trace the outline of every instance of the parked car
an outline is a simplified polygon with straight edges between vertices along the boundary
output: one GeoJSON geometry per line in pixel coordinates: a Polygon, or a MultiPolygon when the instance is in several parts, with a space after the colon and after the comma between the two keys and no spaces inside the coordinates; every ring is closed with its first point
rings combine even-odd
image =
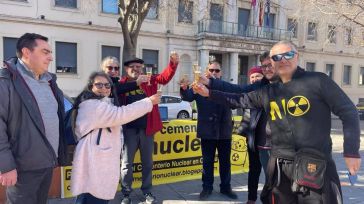
{"type": "Polygon", "coordinates": [[[361,120],[364,120],[364,102],[359,102],[356,106],[359,113],[359,116],[361,120]]]}
{"type": "Polygon", "coordinates": [[[168,117],[169,119],[173,119],[178,118],[178,119],[189,118],[192,116],[192,108],[190,103],[182,100],[181,97],[178,96],[162,95],[161,100],[161,104],[160,102],[159,107],[167,107],[168,111],[168,117]]]}
{"type": "MultiPolygon", "coordinates": [[[[175,96],[163,95],[161,99],[161,104],[158,106],[163,108],[162,109],[166,108],[168,113],[168,119],[172,119],[179,118],[177,119],[190,118],[192,115],[192,109],[190,103],[182,100],[179,96],[175,96]]],[[[72,108],[74,101],[72,98],[65,95],[64,98],[64,102],[65,110],[66,112],[72,108]]]]}

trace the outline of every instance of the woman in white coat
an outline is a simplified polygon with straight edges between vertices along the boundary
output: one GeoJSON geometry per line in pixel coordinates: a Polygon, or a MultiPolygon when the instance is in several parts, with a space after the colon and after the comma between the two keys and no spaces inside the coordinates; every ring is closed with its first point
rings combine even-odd
{"type": "Polygon", "coordinates": [[[153,105],[160,103],[160,95],[157,94],[126,106],[118,106],[117,100],[113,100],[112,95],[112,82],[108,75],[102,72],[95,72],[90,77],[87,86],[83,92],[77,97],[74,105],[77,110],[75,129],[75,133],[79,141],[74,152],[73,166],[71,180],[71,190],[73,195],[77,197],[76,204],[86,204],[90,203],[94,204],[105,203],[114,198],[118,185],[120,174],[120,158],[121,150],[120,131],[121,125],[134,120],[144,115],[152,110],[153,105]]]}

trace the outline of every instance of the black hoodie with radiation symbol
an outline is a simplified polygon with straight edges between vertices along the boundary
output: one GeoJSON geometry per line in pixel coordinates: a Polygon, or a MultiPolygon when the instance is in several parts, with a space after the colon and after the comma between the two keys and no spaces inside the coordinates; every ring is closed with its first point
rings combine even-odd
{"type": "Polygon", "coordinates": [[[263,108],[268,115],[272,133],[272,151],[282,154],[290,155],[301,148],[311,147],[319,150],[327,155],[331,155],[332,143],[330,135],[331,127],[331,113],[337,115],[343,121],[344,144],[344,157],[350,157],[359,158],[360,136],[360,130],[358,113],[355,106],[352,102],[339,86],[326,75],[318,72],[306,72],[301,68],[298,67],[291,81],[287,83],[280,82],[268,85],[256,91],[245,94],[236,94],[226,93],[214,90],[210,90],[210,99],[223,104],[228,104],[235,108],[263,108]]]}

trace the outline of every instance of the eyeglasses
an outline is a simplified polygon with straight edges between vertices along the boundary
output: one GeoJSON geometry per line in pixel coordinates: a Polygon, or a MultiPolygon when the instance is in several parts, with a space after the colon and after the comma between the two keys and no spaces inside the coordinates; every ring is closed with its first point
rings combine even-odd
{"type": "Polygon", "coordinates": [[[212,72],[220,73],[221,70],[219,69],[209,69],[209,72],[214,73],[212,72]]]}
{"type": "Polygon", "coordinates": [[[119,71],[120,69],[120,67],[118,66],[113,67],[115,66],[106,66],[106,68],[110,71],[114,70],[115,71],[119,71]]]}
{"type": "Polygon", "coordinates": [[[285,53],[274,55],[271,57],[273,61],[278,62],[276,61],[281,61],[283,57],[287,60],[289,60],[293,59],[296,53],[295,51],[290,51],[285,53]]]}
{"type": "Polygon", "coordinates": [[[94,86],[98,89],[102,89],[104,86],[106,89],[110,89],[111,88],[111,84],[109,83],[94,83],[94,86]]]}
{"type": "Polygon", "coordinates": [[[271,63],[270,63],[266,65],[262,65],[261,68],[263,70],[268,70],[272,68],[273,67],[271,63]]]}

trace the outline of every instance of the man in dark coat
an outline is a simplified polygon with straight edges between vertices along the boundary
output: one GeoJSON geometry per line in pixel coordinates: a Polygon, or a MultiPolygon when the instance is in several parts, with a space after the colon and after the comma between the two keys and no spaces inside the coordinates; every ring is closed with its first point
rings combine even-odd
{"type": "MultiPolygon", "coordinates": [[[[219,166],[221,182],[220,187],[220,192],[233,199],[237,199],[237,195],[232,191],[230,182],[231,178],[231,164],[230,160],[232,136],[232,115],[230,107],[228,106],[219,105],[197,94],[193,93],[192,89],[188,87],[188,82],[184,81],[181,81],[181,86],[180,93],[183,100],[191,102],[195,100],[197,105],[198,114],[197,129],[197,137],[201,138],[201,143],[203,162],[203,176],[202,174],[203,189],[200,195],[200,200],[206,200],[212,192],[214,179],[214,165],[216,150],[218,151],[218,155],[220,167],[219,166]]],[[[207,74],[212,77],[220,80],[222,73],[219,62],[211,62],[207,69],[207,74]]]]}
{"type": "Polygon", "coordinates": [[[0,91],[1,95],[0,106],[0,183],[6,187],[7,203],[14,204],[46,204],[49,190],[52,178],[53,168],[66,163],[66,142],[63,136],[64,130],[63,122],[64,118],[63,94],[56,84],[56,79],[55,75],[48,72],[49,63],[53,60],[51,48],[46,37],[32,33],[27,33],[20,37],[17,43],[17,57],[4,62],[4,68],[0,70],[0,91]]]}

